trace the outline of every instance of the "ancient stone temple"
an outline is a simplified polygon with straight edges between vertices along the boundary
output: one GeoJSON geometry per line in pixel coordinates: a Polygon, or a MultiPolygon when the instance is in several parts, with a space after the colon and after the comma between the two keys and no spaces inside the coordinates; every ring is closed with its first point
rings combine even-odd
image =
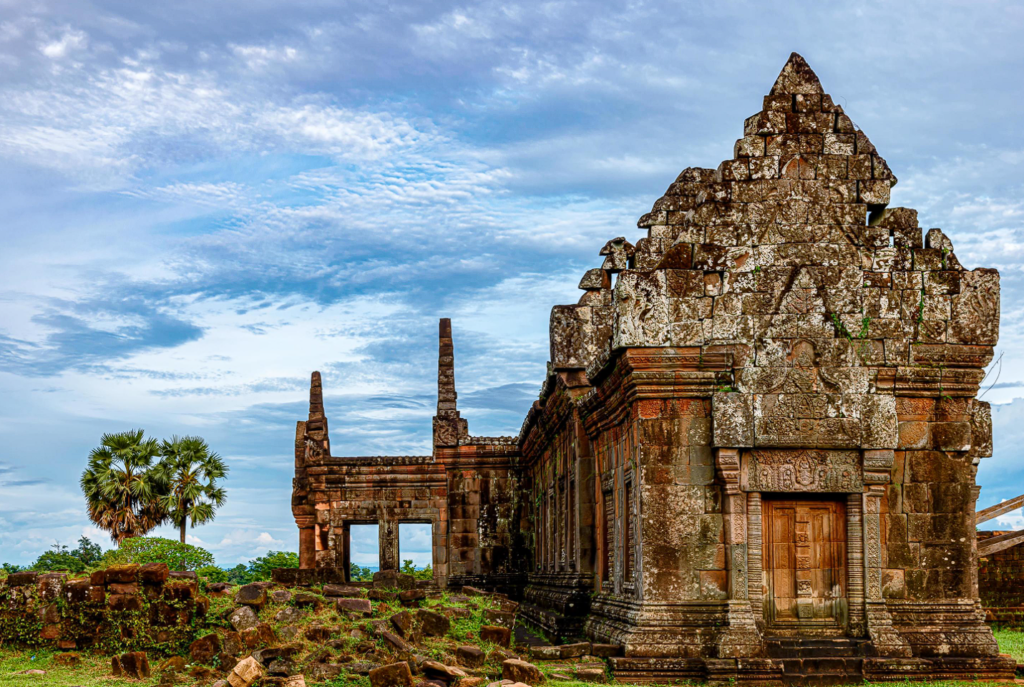
{"type": "Polygon", "coordinates": [[[435,582],[443,587],[468,583],[507,590],[523,600],[521,615],[555,639],[582,636],[624,647],[611,666],[619,679],[711,678],[773,682],[799,675],[812,660],[852,679],[1012,677],[1014,662],[1000,654],[978,603],[975,516],[977,461],[991,454],[990,407],[975,398],[999,332],[999,275],[994,269],[965,270],[941,229],[921,230],[914,210],[888,207],[896,177],[867,137],[828,95],[804,60],[794,53],[736,143],[733,157],[714,169],[686,168],[638,224],[647,233],[634,244],[617,237],[602,247],[603,264],[583,274],[580,301],[551,310],[551,366],[517,438],[474,438],[457,410],[450,322],[441,322],[438,403],[430,457],[340,458],[331,454],[318,374],[314,374],[309,420],[298,424],[294,500],[303,568],[348,569],[348,528],[352,523],[380,522],[382,569],[398,565],[393,531],[399,522],[432,522],[435,582]]]}

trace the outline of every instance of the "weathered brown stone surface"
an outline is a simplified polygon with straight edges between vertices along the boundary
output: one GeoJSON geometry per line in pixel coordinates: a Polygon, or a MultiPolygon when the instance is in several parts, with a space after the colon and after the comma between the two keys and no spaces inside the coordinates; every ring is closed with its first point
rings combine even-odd
{"type": "Polygon", "coordinates": [[[192,621],[205,616],[210,600],[197,595],[194,584],[185,596],[176,592],[165,564],[117,566],[93,572],[86,578],[69,580],[66,573],[15,573],[0,581],[0,644],[15,646],[24,644],[48,646],[60,649],[83,649],[114,644],[126,646],[116,625],[110,622],[111,614],[117,614],[138,628],[130,647],[148,648],[147,637],[154,637],[160,643],[187,650],[192,639],[192,621]],[[38,626],[38,631],[29,629],[38,626]]]}
{"type": "Polygon", "coordinates": [[[331,455],[319,373],[312,375],[309,420],[297,423],[293,512],[300,530],[300,571],[290,574],[296,583],[349,570],[348,527],[365,522],[379,523],[381,574],[397,588],[399,522],[432,523],[434,585],[507,592],[522,603],[488,621],[511,625],[517,613],[557,639],[586,635],[596,643],[623,647],[610,664],[619,679],[789,680],[825,666],[838,678],[1009,677],[979,603],[974,519],[977,463],[992,453],[990,408],[976,396],[999,329],[999,273],[963,267],[941,229],[921,230],[914,209],[888,207],[896,177],[869,139],[825,91],[805,60],[792,54],[756,115],[747,118],[732,157],[713,169],[687,168],[637,223],[646,236],[613,238],[600,249],[602,265],[583,274],[579,303],[551,309],[549,371],[517,438],[474,438],[457,408],[451,323],[440,321],[438,399],[431,456],[342,458],[331,455]]]}

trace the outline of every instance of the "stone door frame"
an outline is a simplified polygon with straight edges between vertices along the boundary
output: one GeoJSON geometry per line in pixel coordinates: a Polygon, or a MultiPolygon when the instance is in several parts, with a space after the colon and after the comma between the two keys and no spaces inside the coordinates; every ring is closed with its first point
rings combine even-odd
{"type": "MultiPolygon", "coordinates": [[[[750,466],[743,454],[760,450],[751,448],[716,448],[716,480],[723,489],[723,512],[727,566],[729,570],[729,615],[737,625],[745,624],[738,601],[748,608],[759,630],[764,631],[766,624],[763,558],[763,493],[781,493],[797,495],[810,492],[846,495],[847,578],[846,597],[850,615],[845,634],[852,637],[870,636],[880,651],[897,655],[904,653],[905,641],[895,633],[881,593],[882,563],[881,520],[882,504],[895,456],[893,450],[858,450],[860,475],[844,481],[844,472],[831,464],[830,449],[759,449],[784,457],[787,452],[795,459],[803,453],[827,454],[823,458],[818,454],[817,475],[794,480],[778,479],[766,489],[765,481],[744,473],[750,466]]],[[[843,469],[850,467],[849,450],[833,452],[844,456],[838,461],[843,469]]]]}

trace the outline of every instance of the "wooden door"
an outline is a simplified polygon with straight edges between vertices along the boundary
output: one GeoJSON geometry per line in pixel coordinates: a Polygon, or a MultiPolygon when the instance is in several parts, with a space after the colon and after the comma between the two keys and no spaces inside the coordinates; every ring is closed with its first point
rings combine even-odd
{"type": "Polygon", "coordinates": [[[767,619],[770,625],[780,628],[835,628],[845,624],[846,608],[846,561],[845,506],[843,502],[824,500],[772,500],[765,500],[764,535],[764,569],[768,590],[767,619]]]}

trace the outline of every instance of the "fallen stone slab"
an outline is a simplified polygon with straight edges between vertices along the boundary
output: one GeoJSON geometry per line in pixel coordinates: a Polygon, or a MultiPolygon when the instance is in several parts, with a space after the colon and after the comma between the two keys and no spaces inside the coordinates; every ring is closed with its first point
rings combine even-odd
{"type": "Polygon", "coordinates": [[[519,682],[523,682],[532,685],[546,681],[543,673],[534,665],[525,661],[517,659],[507,659],[502,664],[502,678],[519,682]]]}
{"type": "Polygon", "coordinates": [[[506,648],[510,646],[511,640],[511,632],[510,628],[485,625],[481,627],[479,634],[481,641],[485,641],[493,643],[506,648]]]}
{"type": "Polygon", "coordinates": [[[426,609],[419,609],[416,613],[416,618],[424,635],[440,637],[447,635],[451,625],[450,620],[446,617],[436,612],[426,609]]]}
{"type": "Polygon", "coordinates": [[[456,656],[461,664],[469,668],[477,668],[482,666],[486,661],[486,653],[477,646],[469,645],[463,645],[456,648],[456,656]]]}
{"type": "Polygon", "coordinates": [[[264,588],[256,584],[249,584],[241,587],[236,593],[234,598],[234,602],[239,605],[244,605],[252,607],[258,611],[263,608],[267,601],[267,594],[264,588]]]}
{"type": "Polygon", "coordinates": [[[345,585],[340,585],[328,584],[323,586],[323,596],[328,597],[361,598],[365,594],[362,588],[345,585]]]}
{"type": "Polygon", "coordinates": [[[276,622],[289,623],[299,622],[306,614],[306,612],[296,607],[290,606],[280,610],[275,616],[276,622]]]}
{"type": "Polygon", "coordinates": [[[531,658],[538,660],[560,660],[562,657],[560,647],[547,645],[549,646],[536,646],[530,647],[529,652],[531,658]]]}
{"type": "Polygon", "coordinates": [[[353,612],[365,616],[372,615],[372,606],[370,600],[359,598],[337,598],[335,602],[336,610],[339,613],[353,612]]]}
{"type": "Polygon", "coordinates": [[[236,631],[241,632],[256,627],[259,621],[255,612],[250,606],[242,606],[232,611],[228,619],[229,622],[236,631]]]}
{"type": "Polygon", "coordinates": [[[410,607],[418,607],[421,601],[426,598],[426,594],[423,590],[417,589],[410,589],[399,593],[399,601],[403,606],[410,607]]]}
{"type": "Polygon", "coordinates": [[[270,597],[273,602],[281,604],[290,602],[293,595],[291,591],[286,589],[279,590],[275,590],[271,592],[270,597]]]}
{"type": "Polygon", "coordinates": [[[564,644],[559,646],[560,655],[562,659],[577,658],[590,654],[592,646],[590,642],[578,642],[580,643],[564,644]]]}
{"type": "Polygon", "coordinates": [[[231,687],[250,687],[253,683],[262,678],[265,674],[263,666],[253,657],[249,656],[239,662],[228,676],[227,680],[231,687]]]}
{"type": "Polygon", "coordinates": [[[598,668],[580,668],[575,671],[575,678],[580,681],[594,683],[602,683],[607,681],[607,676],[605,670],[598,668]]]}
{"type": "Polygon", "coordinates": [[[404,661],[379,667],[369,671],[369,676],[371,687],[412,687],[413,683],[412,673],[407,662],[404,661]]]}
{"type": "Polygon", "coordinates": [[[469,677],[467,673],[459,668],[453,666],[449,666],[434,660],[425,660],[420,665],[421,671],[429,678],[440,679],[447,683],[455,682],[461,678],[469,677]]]}
{"type": "Polygon", "coordinates": [[[112,657],[112,674],[117,677],[123,676],[135,679],[143,679],[151,677],[151,670],[148,658],[145,652],[130,652],[112,657]]]}
{"type": "Polygon", "coordinates": [[[398,632],[401,636],[407,638],[411,636],[415,625],[414,616],[408,611],[402,611],[392,615],[389,619],[391,624],[398,632]]]}
{"type": "Polygon", "coordinates": [[[215,633],[211,633],[192,642],[189,647],[189,654],[193,663],[208,663],[221,652],[221,636],[215,633]]]}

